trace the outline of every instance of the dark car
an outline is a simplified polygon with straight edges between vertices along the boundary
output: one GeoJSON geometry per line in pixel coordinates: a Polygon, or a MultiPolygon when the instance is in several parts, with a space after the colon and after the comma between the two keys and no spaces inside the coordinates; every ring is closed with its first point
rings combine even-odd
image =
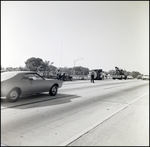
{"type": "Polygon", "coordinates": [[[137,78],[138,79],[142,79],[142,75],[138,75],[137,78]]]}
{"type": "Polygon", "coordinates": [[[143,75],[142,78],[142,80],[149,80],[149,75],[143,75]]]}
{"type": "Polygon", "coordinates": [[[72,81],[72,76],[64,72],[63,72],[58,76],[60,77],[56,77],[60,80],[67,81],[72,81]]]}

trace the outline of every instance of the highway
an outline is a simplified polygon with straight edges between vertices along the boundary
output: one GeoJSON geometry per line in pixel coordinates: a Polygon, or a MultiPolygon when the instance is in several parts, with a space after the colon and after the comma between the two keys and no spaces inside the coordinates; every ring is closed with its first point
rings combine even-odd
{"type": "Polygon", "coordinates": [[[84,80],[64,82],[62,88],[59,89],[57,96],[49,96],[48,93],[43,93],[39,95],[32,95],[20,97],[18,101],[14,103],[8,103],[5,99],[1,99],[1,142],[9,146],[73,146],[85,146],[92,145],[90,146],[125,145],[149,145],[149,80],[143,80],[132,79],[126,80],[117,80],[108,79],[104,80],[95,80],[95,83],[90,83],[90,80],[84,80]]]}

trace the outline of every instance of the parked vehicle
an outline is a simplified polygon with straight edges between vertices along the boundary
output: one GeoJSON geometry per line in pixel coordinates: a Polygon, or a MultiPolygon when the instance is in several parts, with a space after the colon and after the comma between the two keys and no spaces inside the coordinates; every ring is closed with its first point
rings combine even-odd
{"type": "Polygon", "coordinates": [[[133,79],[133,76],[129,75],[128,74],[127,79],[133,79]]]}
{"type": "Polygon", "coordinates": [[[72,76],[64,72],[62,72],[60,76],[56,78],[63,81],[72,81],[72,76]]]}
{"type": "Polygon", "coordinates": [[[149,75],[143,75],[142,78],[142,80],[149,80],[149,75]]]}
{"type": "Polygon", "coordinates": [[[29,94],[39,93],[44,92],[50,92],[48,93],[52,96],[54,96],[57,94],[58,88],[61,88],[63,83],[61,80],[53,79],[46,79],[37,73],[33,71],[12,71],[8,72],[5,72],[1,73],[1,97],[6,97],[6,99],[10,102],[15,102],[18,100],[20,95],[29,94]]]}
{"type": "Polygon", "coordinates": [[[138,79],[142,79],[142,75],[138,75],[137,78],[138,79]]]}
{"type": "Polygon", "coordinates": [[[115,71],[116,71],[115,75],[112,76],[112,79],[115,79],[113,80],[118,79],[120,80],[125,79],[126,80],[127,79],[127,75],[125,74],[124,70],[117,67],[115,67],[115,71]]]}

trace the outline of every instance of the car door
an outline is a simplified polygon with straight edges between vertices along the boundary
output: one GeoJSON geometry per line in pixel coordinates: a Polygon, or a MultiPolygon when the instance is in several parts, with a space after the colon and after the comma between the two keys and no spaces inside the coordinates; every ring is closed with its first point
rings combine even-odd
{"type": "Polygon", "coordinates": [[[30,82],[28,74],[24,74],[21,79],[20,83],[21,93],[24,94],[30,94],[31,92],[31,82],[30,82]]]}
{"type": "Polygon", "coordinates": [[[29,76],[30,81],[31,85],[31,92],[33,93],[37,93],[49,91],[50,88],[48,82],[42,77],[38,74],[34,73],[36,74],[28,74],[29,76]]]}

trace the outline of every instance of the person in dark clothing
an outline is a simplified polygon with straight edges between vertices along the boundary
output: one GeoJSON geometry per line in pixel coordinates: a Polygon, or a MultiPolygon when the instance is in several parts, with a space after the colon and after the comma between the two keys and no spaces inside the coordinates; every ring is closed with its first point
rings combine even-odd
{"type": "Polygon", "coordinates": [[[91,83],[95,83],[94,80],[94,72],[92,72],[91,75],[91,83]]]}
{"type": "Polygon", "coordinates": [[[63,81],[66,81],[66,73],[63,73],[62,78],[63,81]]]}
{"type": "Polygon", "coordinates": [[[57,77],[58,80],[61,80],[61,74],[60,70],[58,70],[57,77]]]}

